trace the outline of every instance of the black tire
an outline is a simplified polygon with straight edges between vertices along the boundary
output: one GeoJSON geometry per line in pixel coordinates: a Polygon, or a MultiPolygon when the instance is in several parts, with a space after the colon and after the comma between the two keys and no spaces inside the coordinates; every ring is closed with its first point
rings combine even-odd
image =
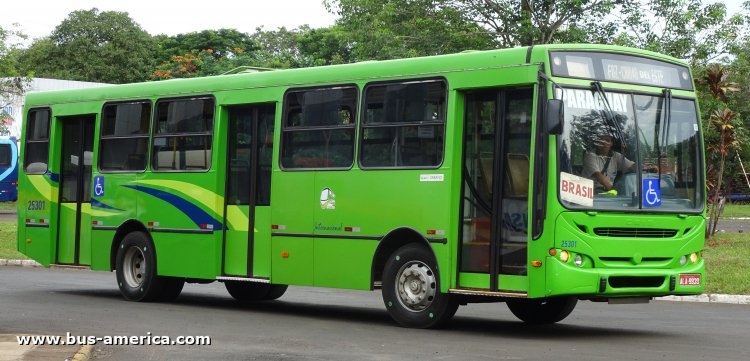
{"type": "Polygon", "coordinates": [[[131,301],[151,301],[159,299],[162,294],[164,283],[163,278],[157,276],[155,250],[147,234],[143,232],[131,232],[124,237],[117,252],[116,259],[116,276],[120,291],[124,298],[131,301]]]}
{"type": "Polygon", "coordinates": [[[437,272],[437,263],[431,251],[423,245],[411,243],[398,248],[388,259],[383,272],[382,287],[382,294],[384,303],[390,315],[400,326],[415,328],[437,328],[442,326],[453,317],[458,307],[457,299],[451,295],[440,292],[439,274],[437,272]],[[406,284],[412,285],[407,290],[406,284]]]}
{"type": "Polygon", "coordinates": [[[159,301],[169,302],[175,300],[180,294],[184,286],[185,282],[185,278],[169,277],[161,277],[163,280],[163,284],[162,291],[159,297],[159,301]]]}
{"type": "Polygon", "coordinates": [[[282,296],[287,289],[287,285],[278,285],[274,284],[250,282],[236,281],[225,281],[224,283],[227,290],[232,297],[241,302],[252,302],[270,300],[274,300],[282,296]]]}
{"type": "Polygon", "coordinates": [[[270,287],[269,291],[263,299],[268,301],[275,300],[283,296],[286,291],[288,287],[287,285],[275,284],[271,284],[270,287]]]}
{"type": "Polygon", "coordinates": [[[519,319],[529,324],[552,324],[560,321],[567,317],[573,310],[577,303],[577,299],[573,297],[557,297],[553,298],[508,300],[506,303],[511,312],[519,319]]]}

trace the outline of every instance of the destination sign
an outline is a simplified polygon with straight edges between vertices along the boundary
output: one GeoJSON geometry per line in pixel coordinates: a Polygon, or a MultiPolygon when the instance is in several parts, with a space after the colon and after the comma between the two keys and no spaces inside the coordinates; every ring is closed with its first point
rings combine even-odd
{"type": "Polygon", "coordinates": [[[692,80],[687,67],[653,59],[635,56],[611,53],[602,53],[570,51],[568,52],[552,52],[552,73],[556,76],[578,78],[614,82],[618,82],[687,90],[693,90],[692,80]]]}

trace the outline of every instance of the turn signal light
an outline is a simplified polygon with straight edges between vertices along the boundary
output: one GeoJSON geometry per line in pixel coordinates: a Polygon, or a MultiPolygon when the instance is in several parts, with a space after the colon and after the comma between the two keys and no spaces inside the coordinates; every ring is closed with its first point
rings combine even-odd
{"type": "Polygon", "coordinates": [[[283,258],[287,258],[289,257],[289,253],[288,251],[284,251],[281,253],[281,257],[283,258]]]}
{"type": "Polygon", "coordinates": [[[551,248],[550,250],[549,248],[549,252],[550,256],[554,256],[558,253],[557,252],[555,248],[551,248]]]}
{"type": "Polygon", "coordinates": [[[531,263],[532,266],[535,267],[540,267],[542,266],[542,262],[539,260],[533,260],[531,263]]]}

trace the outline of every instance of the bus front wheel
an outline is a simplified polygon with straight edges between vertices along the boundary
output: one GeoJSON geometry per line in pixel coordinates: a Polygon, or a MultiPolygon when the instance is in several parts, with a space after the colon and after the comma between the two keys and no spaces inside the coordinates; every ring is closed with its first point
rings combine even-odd
{"type": "Polygon", "coordinates": [[[553,297],[555,298],[509,300],[506,303],[511,312],[518,318],[523,321],[530,324],[551,324],[561,321],[569,315],[575,307],[577,303],[577,299],[573,297],[553,297]]]}
{"type": "MultiPolygon", "coordinates": [[[[150,241],[148,235],[143,232],[131,232],[125,236],[118,249],[116,256],[116,276],[119,288],[124,298],[131,301],[149,301],[160,300],[164,295],[165,279],[156,275],[156,259],[155,250],[150,241]]],[[[170,281],[171,296],[180,292],[182,287],[177,290],[177,281],[173,286],[170,281]]]]}
{"type": "Polygon", "coordinates": [[[401,247],[391,255],[385,265],[382,282],[382,293],[384,302],[390,316],[400,325],[404,327],[421,328],[436,328],[441,326],[451,319],[457,310],[458,304],[451,295],[440,292],[439,281],[439,275],[435,272],[437,265],[433,255],[426,247],[415,243],[411,243],[401,247]]]}

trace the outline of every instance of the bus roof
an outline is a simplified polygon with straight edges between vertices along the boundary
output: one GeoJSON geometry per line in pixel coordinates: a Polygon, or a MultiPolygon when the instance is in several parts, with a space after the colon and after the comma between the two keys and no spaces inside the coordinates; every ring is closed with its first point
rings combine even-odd
{"type": "Polygon", "coordinates": [[[352,83],[369,79],[398,78],[406,76],[438,76],[443,72],[466,69],[517,65],[526,63],[529,56],[538,61],[545,59],[548,50],[568,50],[613,51],[643,56],[687,66],[686,63],[674,58],[645,50],[609,45],[585,44],[547,44],[527,47],[479,51],[468,51],[453,54],[381,61],[370,61],[348,64],[223,75],[105,86],[94,88],[32,92],[27,95],[26,107],[35,107],[55,104],[91,101],[141,99],[152,97],[170,97],[185,96],[232,90],[283,86],[288,87],[303,87],[308,85],[352,83]]]}

